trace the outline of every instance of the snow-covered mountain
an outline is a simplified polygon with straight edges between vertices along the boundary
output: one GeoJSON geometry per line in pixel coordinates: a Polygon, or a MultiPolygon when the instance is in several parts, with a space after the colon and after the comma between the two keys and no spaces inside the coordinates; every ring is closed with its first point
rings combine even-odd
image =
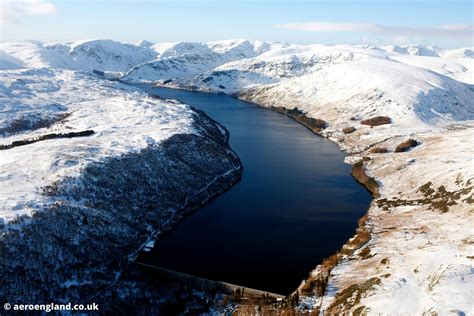
{"type": "Polygon", "coordinates": [[[218,45],[181,43],[157,45],[162,52],[158,59],[134,67],[122,79],[132,81],[150,81],[166,86],[214,92],[236,94],[245,99],[266,106],[287,106],[290,99],[292,106],[296,106],[311,116],[324,118],[333,124],[341,125],[353,117],[387,115],[395,119],[391,128],[396,128],[406,134],[424,131],[455,122],[474,119],[474,110],[471,104],[474,97],[472,86],[465,83],[472,83],[473,58],[456,58],[438,57],[442,50],[436,47],[414,46],[401,47],[395,46],[376,47],[342,45],[334,46],[312,45],[259,45],[265,47],[259,52],[247,41],[234,45],[224,42],[218,45]],[[247,47],[244,53],[228,55],[236,51],[242,52],[242,46],[247,47]],[[217,52],[214,47],[224,47],[217,52]]]}
{"type": "Polygon", "coordinates": [[[28,67],[39,68],[43,67],[64,68],[72,68],[73,66],[72,62],[67,56],[69,49],[68,45],[60,44],[45,44],[35,41],[27,41],[29,42],[15,43],[0,43],[0,52],[1,50],[0,60],[15,59],[14,63],[15,67],[2,67],[2,69],[11,69],[23,67],[28,67]]]}
{"type": "MultiPolygon", "coordinates": [[[[238,74],[232,74],[241,80],[228,82],[216,80],[220,86],[225,86],[243,97],[259,104],[270,106],[285,106],[286,100],[293,99],[300,109],[312,116],[323,118],[334,124],[350,121],[350,117],[390,116],[393,120],[392,130],[399,127],[411,132],[434,128],[433,126],[474,119],[474,108],[470,106],[474,93],[470,86],[426,69],[415,67],[385,58],[376,57],[344,49],[334,49],[329,52],[317,53],[317,62],[311,64],[301,76],[286,76],[281,77],[265,72],[275,83],[265,86],[255,85],[257,82],[248,82],[246,76],[249,72],[237,70],[238,74]],[[233,82],[246,83],[242,86],[232,87],[233,82]]],[[[275,67],[281,70],[283,65],[291,64],[298,67],[299,63],[287,61],[295,58],[293,54],[282,63],[278,63],[275,67]]],[[[213,91],[220,90],[214,84],[214,73],[206,85],[201,85],[213,91]]],[[[227,77],[220,72],[218,78],[227,77]]]]}
{"type": "MultiPolygon", "coordinates": [[[[55,207],[48,198],[55,198],[74,211],[67,222],[72,228],[77,227],[86,237],[90,232],[84,222],[84,216],[88,214],[110,224],[114,210],[107,208],[108,199],[120,188],[113,187],[103,171],[119,172],[116,181],[125,187],[130,175],[127,171],[132,158],[145,164],[151,158],[156,169],[147,167],[141,171],[151,172],[168,170],[154,157],[167,154],[166,140],[182,134],[200,136],[211,133],[222,139],[214,161],[227,157],[224,164],[212,163],[211,173],[190,187],[193,193],[217,176],[231,172],[227,187],[237,177],[240,165],[228,147],[222,127],[179,103],[153,99],[118,82],[105,81],[89,73],[94,69],[106,72],[119,72],[123,81],[143,81],[162,86],[231,94],[242,99],[287,113],[296,107],[307,118],[325,120],[326,128],[319,132],[334,141],[350,154],[346,162],[365,169],[366,176],[377,182],[378,192],[357,234],[364,232],[369,236],[366,242],[353,246],[359,235],[345,245],[331,266],[327,263],[317,267],[302,286],[301,306],[334,314],[348,313],[467,314],[472,307],[473,257],[472,219],[474,110],[474,61],[472,48],[449,50],[428,46],[299,45],[240,40],[199,43],[181,42],[156,44],[144,41],[135,45],[103,40],[93,40],[62,44],[45,44],[34,42],[0,44],[0,141],[3,148],[26,139],[42,139],[46,134],[93,131],[89,136],[50,140],[47,147],[41,142],[0,151],[3,192],[0,201],[0,229],[17,229],[17,215],[33,216],[40,207],[55,207]],[[96,194],[102,198],[95,214],[89,204],[96,194]],[[382,125],[369,125],[366,120],[384,116],[382,125]],[[206,132],[199,131],[193,123],[197,120],[205,122],[206,132]],[[398,149],[407,142],[417,147],[398,149]],[[81,191],[83,180],[89,191],[81,191]],[[93,174],[102,174],[104,178],[96,179],[93,174]],[[137,152],[144,156],[137,160],[137,152]]],[[[32,246],[42,248],[37,243],[23,244],[11,233],[9,242],[12,261],[0,263],[0,273],[12,274],[18,262],[27,267],[33,266],[29,257],[22,257],[12,249],[24,249],[29,254],[32,246]]],[[[114,245],[114,240],[135,233],[127,230],[129,220],[142,236],[148,236],[133,213],[117,222],[118,232],[103,230],[100,236],[114,245]]],[[[62,282],[81,288],[75,277],[56,264],[44,268],[58,276],[43,282],[53,288],[62,282]]],[[[180,156],[200,151],[210,154],[213,150],[203,137],[195,149],[179,137],[180,156]]],[[[87,245],[82,239],[62,248],[60,243],[52,250],[44,249],[49,258],[65,257],[75,244],[87,245]]],[[[54,242],[57,230],[45,230],[44,240],[54,242]]],[[[143,189],[152,188],[158,175],[148,178],[138,171],[135,175],[147,178],[151,184],[143,189]]],[[[162,210],[163,220],[174,214],[167,208],[162,210]]],[[[153,196],[151,191],[133,193],[130,198],[143,194],[153,196]]],[[[120,269],[124,263],[110,263],[109,267],[120,269]]],[[[34,267],[26,271],[34,279],[34,267]]],[[[42,232],[45,221],[34,230],[42,232]]],[[[136,243],[127,250],[141,248],[136,243]]],[[[13,280],[8,286],[19,286],[13,280]]],[[[187,177],[183,173],[171,177],[187,177]]],[[[24,286],[25,294],[32,289],[24,286]]],[[[151,223],[155,214],[149,213],[151,223]]],[[[220,192],[215,188],[210,194],[220,192]]]]}
{"type": "Polygon", "coordinates": [[[157,55],[149,49],[134,45],[121,43],[109,40],[96,40],[94,41],[90,41],[76,42],[71,45],[68,55],[74,62],[84,69],[95,69],[107,71],[127,71],[134,66],[154,58],[157,55]]]}
{"type": "Polygon", "coordinates": [[[258,41],[238,40],[230,40],[217,42],[203,43],[181,42],[157,44],[151,47],[159,53],[159,58],[155,60],[140,64],[128,71],[125,78],[135,81],[146,81],[173,78],[188,78],[193,75],[200,74],[213,69],[220,65],[237,60],[251,58],[269,50],[273,47],[278,47],[282,44],[275,44],[263,43],[258,41]]]}
{"type": "Polygon", "coordinates": [[[381,46],[380,49],[389,52],[419,56],[440,57],[440,53],[444,50],[439,47],[430,45],[404,45],[400,46],[396,45],[387,45],[385,46],[381,46]]]}
{"type": "MultiPolygon", "coordinates": [[[[149,47],[140,46],[108,40],[87,40],[64,44],[44,44],[40,42],[34,41],[19,43],[0,43],[0,61],[6,61],[13,58],[17,61],[15,66],[33,67],[37,68],[42,67],[83,70],[91,71],[94,69],[102,71],[125,72],[138,64],[154,59],[157,55],[155,51],[149,47]]],[[[12,69],[12,67],[4,66],[0,62],[0,69],[12,69]]]]}
{"type": "Polygon", "coordinates": [[[470,58],[474,57],[473,48],[465,48],[451,49],[447,50],[436,46],[428,45],[404,45],[400,46],[396,45],[388,45],[384,46],[376,47],[390,53],[396,53],[400,54],[409,55],[431,57],[459,58],[470,58]]]}
{"type": "Polygon", "coordinates": [[[474,50],[471,48],[461,48],[459,49],[454,49],[445,51],[440,54],[442,57],[451,58],[474,58],[474,50]]]}

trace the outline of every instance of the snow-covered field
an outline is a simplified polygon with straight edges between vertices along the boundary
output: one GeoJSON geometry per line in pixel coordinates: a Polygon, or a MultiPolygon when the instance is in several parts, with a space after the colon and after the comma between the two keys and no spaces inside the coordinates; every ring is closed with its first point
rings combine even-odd
{"type": "Polygon", "coordinates": [[[76,174],[82,163],[140,148],[179,132],[189,133],[190,111],[187,107],[149,98],[118,83],[100,81],[86,72],[96,69],[129,82],[144,81],[164,86],[232,94],[265,107],[276,106],[291,109],[296,107],[308,116],[326,121],[328,126],[320,133],[336,142],[349,154],[347,162],[352,164],[363,159],[366,172],[377,180],[380,191],[368,211],[367,226],[371,234],[369,242],[354,252],[345,254],[330,273],[324,295],[312,294],[302,299],[306,306],[328,313],[359,312],[365,311],[374,314],[472,314],[474,297],[474,213],[472,193],[474,183],[474,61],[472,48],[448,50],[427,46],[387,46],[377,47],[350,45],[327,46],[319,45],[298,45],[239,40],[205,43],[142,43],[135,45],[106,41],[87,41],[65,44],[42,44],[37,42],[0,44],[0,80],[2,144],[46,132],[44,127],[14,134],[6,127],[13,122],[32,121],[28,126],[42,126],[33,122],[56,122],[47,129],[57,131],[93,129],[96,133],[89,137],[55,140],[56,146],[46,146],[41,142],[26,146],[0,151],[2,167],[2,190],[0,217],[8,220],[19,214],[30,214],[38,197],[35,189],[69,173],[76,174]],[[362,124],[362,120],[377,116],[389,116],[392,123],[373,127],[362,124]],[[404,152],[395,152],[396,146],[410,138],[416,140],[419,145],[404,152]],[[385,153],[373,153],[374,146],[385,149],[385,153]],[[356,130],[347,134],[341,130],[351,126],[356,130]],[[34,166],[34,174],[27,169],[14,166],[34,166]],[[48,163],[31,157],[47,157],[48,163]],[[157,122],[156,131],[147,128],[157,122]],[[84,153],[83,144],[92,149],[84,153]]]}
{"type": "Polygon", "coordinates": [[[31,215],[41,201],[42,188],[68,176],[77,176],[87,163],[98,162],[103,158],[140,150],[152,143],[158,143],[176,133],[193,133],[191,109],[183,104],[174,104],[154,99],[136,91],[127,91],[127,86],[98,79],[89,74],[67,70],[43,69],[26,69],[3,71],[0,86],[1,111],[0,118],[2,129],[8,130],[0,140],[0,144],[5,145],[27,138],[35,138],[45,134],[92,130],[96,133],[87,137],[47,140],[28,145],[0,151],[2,190],[0,197],[0,217],[7,222],[21,215],[31,215]],[[30,130],[8,128],[12,125],[32,126],[37,121],[51,122],[51,126],[30,130]]]}

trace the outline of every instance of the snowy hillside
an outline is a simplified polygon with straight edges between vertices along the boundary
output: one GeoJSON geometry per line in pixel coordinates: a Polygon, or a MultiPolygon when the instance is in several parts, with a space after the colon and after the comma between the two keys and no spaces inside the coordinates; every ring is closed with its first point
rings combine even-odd
{"type": "MultiPolygon", "coordinates": [[[[227,145],[228,137],[223,128],[205,116],[179,103],[151,98],[119,82],[106,81],[90,74],[93,69],[109,72],[120,72],[122,81],[142,81],[162,86],[228,94],[290,115],[295,107],[299,117],[324,123],[324,128],[313,129],[335,142],[348,153],[347,162],[353,165],[354,175],[374,193],[374,199],[354,238],[348,241],[338,254],[317,267],[300,286],[300,306],[330,314],[356,313],[385,314],[469,314],[472,309],[472,295],[474,244],[472,211],[473,207],[474,61],[472,48],[446,50],[431,46],[298,45],[239,40],[204,43],[152,43],[144,41],[136,45],[99,40],[62,44],[44,44],[37,42],[0,44],[0,151],[2,193],[0,200],[0,229],[10,232],[2,241],[10,259],[0,264],[0,275],[15,275],[14,269],[25,266],[24,274],[49,288],[72,287],[68,294],[79,297],[93,277],[87,274],[83,285],[63,267],[77,266],[83,252],[92,254],[94,233],[104,240],[104,257],[94,255],[96,286],[108,284],[111,278],[100,273],[100,262],[104,259],[108,271],[119,271],[127,264],[106,259],[133,253],[171,218],[177,221],[182,214],[175,214],[176,202],[187,195],[194,202],[207,199],[235,181],[241,170],[237,158],[227,145]],[[16,237],[17,223],[28,224],[31,217],[31,230],[55,245],[52,250],[36,242],[33,234],[22,240],[16,237]],[[66,223],[72,229],[58,240],[56,228],[46,229],[52,220],[66,223]],[[89,221],[116,225],[115,230],[91,231],[89,221]],[[51,277],[35,274],[37,262],[51,277]],[[194,173],[190,165],[210,173],[203,176],[194,173]],[[159,201],[165,201],[158,214],[151,211],[159,201]],[[35,253],[39,260],[33,262],[22,253],[35,253]],[[168,162],[176,160],[183,164],[177,168],[169,168],[168,162]],[[136,213],[134,203],[150,212],[136,213]],[[140,187],[132,184],[144,178],[147,184],[140,187]],[[157,186],[165,192],[155,200],[157,186]],[[42,249],[47,259],[34,252],[35,248],[42,249]],[[85,239],[62,242],[75,235],[85,239]],[[131,241],[122,239],[135,234],[139,237],[131,241]],[[52,258],[67,258],[57,265],[52,258]],[[154,227],[143,227],[143,218],[154,227]],[[165,179],[184,179],[185,184],[165,179]],[[126,193],[126,200],[113,198],[126,193]]],[[[20,278],[9,278],[6,290],[22,287],[25,298],[34,286],[21,286],[20,278]]]]}
{"type": "Polygon", "coordinates": [[[106,156],[119,156],[124,153],[139,150],[146,147],[148,143],[158,142],[169,137],[175,133],[192,133],[192,111],[184,105],[170,105],[163,102],[160,103],[143,95],[123,92],[124,87],[109,87],[91,75],[65,71],[39,69],[34,71],[29,69],[4,73],[0,88],[1,107],[0,120],[4,137],[0,138],[0,145],[6,145],[27,138],[35,138],[45,134],[92,130],[96,133],[87,137],[42,142],[0,151],[0,160],[4,177],[0,199],[0,216],[7,222],[20,215],[31,215],[34,208],[29,203],[41,201],[41,189],[67,176],[78,175],[86,163],[99,162],[106,156]],[[29,166],[28,172],[15,166],[29,166]]]}
{"type": "MultiPolygon", "coordinates": [[[[46,45],[31,43],[3,45],[7,53],[1,56],[8,69],[0,71],[0,240],[0,297],[11,302],[81,301],[116,281],[129,263],[145,245],[173,226],[185,215],[215,195],[230,187],[240,176],[242,169],[238,158],[228,145],[229,137],[226,129],[202,113],[176,101],[162,100],[115,81],[107,81],[88,72],[60,68],[75,68],[91,59],[90,66],[82,69],[91,69],[99,65],[118,71],[126,58],[117,59],[113,53],[100,50],[93,54],[86,53],[81,43],[70,49],[83,57],[71,62],[68,45],[46,45]]],[[[144,56],[131,54],[129,60],[139,60],[144,56]]]]}
{"type": "Polygon", "coordinates": [[[400,127],[400,133],[407,133],[432,129],[434,126],[448,124],[453,122],[474,119],[474,108],[470,106],[474,95],[472,87],[457,81],[423,69],[396,62],[389,59],[353,54],[349,62],[336,62],[338,54],[330,56],[331,63],[317,62],[318,69],[310,69],[307,74],[285,80],[281,80],[277,83],[263,87],[258,86],[247,89],[238,87],[234,88],[242,97],[263,105],[272,106],[285,106],[287,100],[294,100],[300,109],[311,116],[323,118],[336,125],[349,122],[351,117],[366,118],[372,116],[390,116],[393,120],[392,130],[400,127]]]}
{"type": "Polygon", "coordinates": [[[450,58],[474,58],[474,52],[473,48],[462,48],[458,49],[454,49],[445,51],[439,54],[443,57],[450,58]]]}
{"type": "Polygon", "coordinates": [[[443,50],[439,48],[427,48],[421,49],[421,46],[384,46],[379,48],[389,53],[391,59],[407,64],[428,69],[446,76],[450,77],[459,81],[474,84],[474,76],[473,72],[474,62],[474,54],[472,48],[466,48],[447,50],[443,50]]]}

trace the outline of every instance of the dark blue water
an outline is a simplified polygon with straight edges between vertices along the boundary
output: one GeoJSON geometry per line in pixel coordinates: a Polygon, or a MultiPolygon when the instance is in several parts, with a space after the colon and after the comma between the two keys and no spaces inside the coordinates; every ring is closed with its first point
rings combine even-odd
{"type": "Polygon", "coordinates": [[[365,214],[371,199],[369,193],[350,176],[350,166],[343,163],[344,155],[335,144],[324,138],[316,135],[290,118],[278,113],[241,101],[229,96],[160,88],[141,87],[147,91],[165,98],[177,99],[202,110],[226,127],[230,133],[230,145],[238,154],[244,166],[244,172],[240,182],[193,214],[186,218],[160,240],[151,252],[141,256],[141,261],[206,278],[224,281],[287,295],[326,257],[334,253],[354,234],[358,219],[365,214]]]}

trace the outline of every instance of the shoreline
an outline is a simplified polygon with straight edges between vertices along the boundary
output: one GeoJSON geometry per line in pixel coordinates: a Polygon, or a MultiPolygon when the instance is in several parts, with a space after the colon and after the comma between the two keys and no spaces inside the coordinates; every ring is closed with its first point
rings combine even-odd
{"type": "MultiPolygon", "coordinates": [[[[370,241],[371,235],[367,226],[368,214],[373,204],[379,195],[378,190],[378,184],[372,186],[368,180],[377,181],[366,173],[366,169],[364,165],[364,160],[363,158],[358,161],[350,164],[352,165],[351,175],[357,183],[365,188],[371,194],[372,199],[367,210],[364,214],[358,221],[358,225],[353,236],[345,243],[341,247],[337,252],[323,259],[321,263],[317,265],[314,269],[308,272],[308,279],[302,280],[301,284],[288,297],[305,293],[308,294],[316,289],[316,286],[322,286],[322,293],[326,293],[327,281],[331,271],[345,256],[351,255],[370,241]],[[317,270],[317,275],[312,274],[317,270]],[[309,284],[309,288],[305,287],[309,284]]],[[[338,145],[339,149],[349,155],[338,143],[320,133],[326,127],[318,126],[312,126],[303,120],[311,118],[303,113],[296,107],[292,110],[285,108],[272,106],[268,107],[247,100],[236,96],[237,99],[252,103],[259,107],[278,112],[289,117],[310,130],[316,135],[327,139],[338,145]],[[290,112],[296,110],[300,112],[296,115],[290,112]]],[[[324,120],[318,119],[325,125],[327,124],[324,120]]],[[[316,314],[319,314],[320,309],[316,308],[316,314]]]]}
{"type": "MultiPolygon", "coordinates": [[[[367,174],[363,163],[365,159],[362,159],[352,165],[351,175],[357,183],[367,189],[372,197],[369,207],[362,217],[358,221],[358,225],[353,236],[345,243],[341,247],[337,252],[331,255],[326,258],[312,270],[308,272],[309,277],[303,281],[294,291],[287,296],[289,298],[296,294],[295,293],[300,292],[302,287],[306,282],[310,282],[311,274],[315,271],[327,261],[332,261],[334,256],[339,256],[343,254],[348,255],[347,251],[351,251],[350,254],[352,254],[368,242],[367,236],[368,230],[366,224],[368,217],[368,213],[378,195],[378,186],[375,187],[368,184],[366,179],[374,179],[367,174]],[[356,243],[351,243],[352,240],[356,240],[356,243]]],[[[300,124],[313,132],[316,136],[323,137],[337,144],[340,150],[344,152],[349,156],[350,154],[341,147],[339,143],[320,133],[325,127],[311,125],[305,122],[302,118],[311,119],[306,115],[298,112],[299,118],[291,114],[291,110],[285,108],[270,106],[272,107],[267,107],[254,102],[249,101],[236,95],[230,95],[235,98],[252,104],[261,108],[277,112],[291,118],[300,124]]],[[[153,87],[192,91],[208,93],[215,93],[208,91],[202,91],[194,89],[188,89],[181,87],[171,87],[154,83],[146,83],[153,87]]],[[[330,264],[325,267],[330,269],[328,270],[321,271],[320,275],[329,272],[335,265],[330,264]]]]}

